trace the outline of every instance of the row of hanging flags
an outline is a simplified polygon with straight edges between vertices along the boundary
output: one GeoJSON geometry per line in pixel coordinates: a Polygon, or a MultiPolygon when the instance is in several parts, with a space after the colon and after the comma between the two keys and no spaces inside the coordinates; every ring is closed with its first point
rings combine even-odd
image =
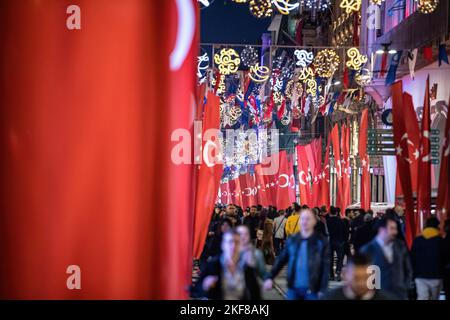
{"type": "MultiPolygon", "coordinates": [[[[417,48],[405,51],[401,50],[398,51],[394,54],[389,54],[387,51],[380,55],[372,53],[370,57],[370,61],[368,64],[370,74],[378,78],[385,78],[385,85],[392,85],[396,79],[396,74],[398,67],[402,61],[402,59],[407,59],[410,76],[413,80],[415,77],[415,70],[417,59],[422,54],[423,59],[429,63],[434,62],[433,53],[433,49],[431,45],[420,48],[422,49],[417,48]]],[[[450,64],[446,50],[446,44],[445,43],[438,45],[438,62],[440,67],[443,63],[450,64]]],[[[354,74],[353,70],[349,73],[345,69],[344,71],[343,82],[345,84],[352,81],[354,74]]]]}
{"type": "MultiPolygon", "coordinates": [[[[430,112],[430,95],[429,78],[427,78],[425,89],[424,106],[420,130],[411,95],[403,91],[402,82],[398,81],[392,85],[392,105],[394,140],[396,150],[397,170],[396,199],[403,198],[403,205],[405,209],[406,223],[406,241],[410,245],[415,236],[420,232],[421,222],[431,215],[432,200],[431,195],[431,155],[430,132],[431,127],[430,112]]],[[[449,168],[450,140],[450,118],[447,114],[447,120],[440,165],[440,174],[436,207],[441,222],[445,221],[450,209],[450,198],[449,189],[450,185],[449,168]]]]}
{"type": "MultiPolygon", "coordinates": [[[[271,156],[279,158],[279,169],[275,174],[269,175],[263,173],[264,164],[256,164],[244,173],[230,179],[225,179],[220,183],[218,201],[224,204],[235,204],[244,208],[259,204],[266,206],[271,205],[283,210],[296,201],[296,183],[299,190],[300,204],[305,204],[311,207],[330,206],[330,152],[332,151],[336,176],[336,206],[345,209],[351,204],[351,187],[350,148],[350,127],[345,123],[340,126],[335,124],[328,139],[323,160],[322,143],[322,137],[316,138],[309,144],[296,146],[297,152],[297,170],[294,174],[294,155],[288,153],[284,150],[271,156]]],[[[359,152],[363,167],[362,180],[361,206],[365,209],[370,209],[370,184],[369,159],[367,151],[368,108],[362,112],[361,123],[361,132],[359,144],[359,152]]],[[[263,163],[269,163],[265,159],[263,163]]]]}

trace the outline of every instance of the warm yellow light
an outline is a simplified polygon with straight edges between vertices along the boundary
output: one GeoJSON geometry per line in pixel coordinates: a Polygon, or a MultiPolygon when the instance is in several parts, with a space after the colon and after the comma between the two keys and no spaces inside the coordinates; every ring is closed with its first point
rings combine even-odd
{"type": "Polygon", "coordinates": [[[220,52],[215,54],[214,56],[214,60],[215,62],[218,66],[219,70],[222,75],[228,75],[236,72],[238,69],[240,63],[240,59],[238,53],[233,49],[225,49],[225,48],[220,50],[220,52]]]}
{"type": "Polygon", "coordinates": [[[361,8],[361,4],[363,2],[360,0],[342,0],[342,1],[340,4],[340,8],[344,9],[347,14],[354,12],[359,12],[361,8]]]}
{"type": "Polygon", "coordinates": [[[434,12],[438,6],[439,4],[439,0],[416,0],[417,3],[418,1],[418,6],[417,10],[422,13],[424,14],[428,14],[434,12]]]}
{"type": "Polygon", "coordinates": [[[284,15],[288,15],[290,12],[291,11],[296,9],[299,5],[299,3],[290,4],[289,1],[290,0],[272,0],[272,2],[279,12],[284,15]]]}
{"type": "Polygon", "coordinates": [[[346,63],[346,66],[351,69],[356,70],[360,70],[362,66],[366,63],[368,59],[366,55],[361,54],[357,48],[354,47],[347,50],[347,55],[349,59],[346,63]]]}
{"type": "Polygon", "coordinates": [[[309,67],[305,67],[305,68],[300,69],[299,73],[298,78],[300,81],[305,81],[310,78],[314,77],[314,73],[313,69],[309,67]]]}
{"type": "Polygon", "coordinates": [[[268,67],[264,66],[259,66],[259,64],[258,63],[253,66],[250,67],[250,71],[249,76],[252,80],[258,83],[261,83],[267,81],[270,75],[270,70],[268,67]]]}
{"type": "Polygon", "coordinates": [[[269,0],[250,0],[249,5],[249,9],[252,15],[253,15],[258,18],[261,18],[270,17],[273,11],[271,1],[269,0]]]}
{"type": "Polygon", "coordinates": [[[316,72],[318,76],[323,78],[327,78],[331,77],[338,68],[340,61],[338,54],[334,50],[328,49],[324,49],[319,52],[316,56],[313,63],[316,72]]]}
{"type": "Polygon", "coordinates": [[[317,93],[317,82],[313,79],[308,79],[307,82],[307,87],[306,92],[312,96],[312,97],[316,97],[317,93]]]}

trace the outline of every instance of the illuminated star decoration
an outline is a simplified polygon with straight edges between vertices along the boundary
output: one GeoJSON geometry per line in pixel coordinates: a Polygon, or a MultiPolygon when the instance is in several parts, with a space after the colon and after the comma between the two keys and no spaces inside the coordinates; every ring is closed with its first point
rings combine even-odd
{"type": "Polygon", "coordinates": [[[361,7],[361,0],[342,0],[340,4],[340,8],[344,9],[347,14],[360,11],[361,7]]]}
{"type": "Polygon", "coordinates": [[[250,72],[249,77],[254,81],[258,83],[260,83],[264,82],[268,80],[270,74],[270,70],[268,67],[264,66],[259,66],[259,64],[257,62],[255,65],[250,67],[250,72]]]}
{"type": "Polygon", "coordinates": [[[238,53],[233,49],[225,49],[225,48],[220,50],[220,52],[215,54],[214,57],[214,61],[218,66],[219,70],[222,75],[228,75],[237,72],[240,63],[240,59],[238,53]]]}
{"type": "Polygon", "coordinates": [[[258,53],[256,49],[251,46],[245,46],[240,55],[241,61],[244,66],[249,67],[255,65],[258,61],[258,53]]]}
{"type": "Polygon", "coordinates": [[[314,71],[309,67],[305,67],[300,70],[298,78],[301,81],[306,81],[306,80],[311,78],[314,77],[314,71]]]}
{"type": "Polygon", "coordinates": [[[428,14],[434,12],[438,6],[439,4],[439,0],[416,0],[416,1],[418,4],[417,10],[422,13],[424,14],[428,14]]]}
{"type": "Polygon", "coordinates": [[[361,54],[357,48],[354,47],[347,50],[347,55],[349,59],[346,63],[347,67],[353,70],[360,70],[362,66],[362,65],[366,63],[368,59],[367,56],[361,54]]]}
{"type": "Polygon", "coordinates": [[[313,63],[316,72],[318,76],[324,78],[328,78],[332,76],[337,69],[339,65],[340,60],[338,54],[334,50],[328,49],[324,49],[319,52],[316,56],[313,63]]]}
{"type": "Polygon", "coordinates": [[[249,9],[252,15],[253,15],[258,18],[263,18],[270,17],[273,11],[271,1],[269,0],[250,0],[249,5],[249,9]]]}
{"type": "Polygon", "coordinates": [[[296,56],[297,60],[296,64],[297,66],[306,67],[312,62],[314,57],[312,52],[309,52],[305,50],[295,50],[294,55],[296,56]]]}
{"type": "Polygon", "coordinates": [[[291,11],[296,9],[299,7],[299,3],[292,3],[294,4],[289,3],[289,0],[272,0],[272,2],[279,12],[284,15],[288,15],[290,12],[291,11]]]}

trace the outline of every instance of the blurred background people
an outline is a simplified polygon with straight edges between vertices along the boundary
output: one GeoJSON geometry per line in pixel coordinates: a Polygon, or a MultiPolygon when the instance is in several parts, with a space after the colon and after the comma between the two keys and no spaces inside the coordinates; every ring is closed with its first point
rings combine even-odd
{"type": "Polygon", "coordinates": [[[299,215],[301,208],[297,203],[293,203],[294,209],[292,213],[287,219],[286,223],[285,228],[286,237],[288,238],[293,235],[299,232],[300,230],[300,226],[299,221],[300,217],[299,215]]]}
{"type": "Polygon", "coordinates": [[[273,228],[274,240],[273,238],[275,255],[278,256],[283,246],[285,239],[285,228],[287,219],[284,210],[279,210],[277,214],[278,215],[274,220],[273,228]]]}
{"type": "Polygon", "coordinates": [[[375,235],[374,230],[374,228],[372,216],[370,213],[366,213],[363,218],[363,224],[357,227],[356,228],[353,233],[352,242],[355,252],[358,252],[362,246],[363,246],[371,241],[375,235]]]}
{"type": "Polygon", "coordinates": [[[439,226],[440,222],[436,217],[430,217],[427,220],[421,235],[414,239],[411,250],[411,261],[413,269],[418,301],[419,300],[438,300],[443,283],[445,253],[444,242],[440,234],[439,226]]]}
{"type": "Polygon", "coordinates": [[[355,254],[347,260],[347,264],[343,270],[343,286],[330,291],[324,295],[323,300],[388,300],[393,298],[381,290],[377,289],[376,288],[370,277],[373,273],[369,269],[371,264],[369,258],[363,255],[355,254]]]}
{"type": "Polygon", "coordinates": [[[257,275],[261,280],[265,280],[267,278],[268,274],[265,261],[264,256],[261,250],[255,248],[251,241],[250,232],[246,225],[239,225],[236,230],[239,235],[240,239],[240,243],[241,259],[249,266],[254,268],[257,275]]]}
{"type": "Polygon", "coordinates": [[[349,236],[349,232],[348,225],[339,215],[339,208],[330,207],[330,213],[327,217],[326,222],[329,234],[330,249],[329,251],[330,255],[329,258],[330,262],[329,267],[330,279],[340,281],[341,277],[341,273],[345,252],[345,247],[348,241],[349,236]],[[336,255],[336,268],[334,271],[334,257],[336,255]]]}
{"type": "Polygon", "coordinates": [[[316,223],[316,217],[310,209],[302,209],[300,212],[300,232],[288,238],[285,247],[277,259],[270,273],[269,278],[265,281],[264,286],[265,290],[270,290],[273,285],[273,280],[287,263],[288,265],[288,271],[287,275],[288,285],[288,289],[287,298],[293,300],[313,300],[318,298],[320,293],[324,293],[327,288],[328,283],[329,253],[328,243],[325,238],[319,235],[314,232],[314,227],[316,223]]]}
{"type": "Polygon", "coordinates": [[[367,244],[361,248],[360,253],[367,255],[371,259],[372,263],[380,268],[381,276],[381,289],[385,290],[397,299],[408,299],[408,291],[411,287],[413,274],[408,250],[403,240],[397,239],[398,230],[397,227],[397,221],[393,218],[388,216],[382,218],[378,221],[376,226],[377,234],[375,238],[367,244]]]}
{"type": "Polygon", "coordinates": [[[210,299],[219,300],[260,300],[261,296],[254,266],[249,266],[245,260],[240,259],[241,255],[240,244],[240,235],[235,231],[228,231],[223,234],[221,246],[222,252],[220,255],[215,257],[208,262],[205,269],[200,276],[199,283],[204,296],[210,299]]]}

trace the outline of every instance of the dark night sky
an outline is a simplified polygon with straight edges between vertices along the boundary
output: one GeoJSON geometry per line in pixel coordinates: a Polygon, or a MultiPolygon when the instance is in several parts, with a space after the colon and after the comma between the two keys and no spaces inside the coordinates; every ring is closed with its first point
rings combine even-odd
{"type": "Polygon", "coordinates": [[[246,3],[242,4],[235,3],[230,0],[215,0],[210,6],[201,10],[201,42],[206,43],[235,43],[256,44],[260,42],[262,33],[266,32],[271,20],[270,18],[262,19],[258,19],[252,16],[246,3]]]}

